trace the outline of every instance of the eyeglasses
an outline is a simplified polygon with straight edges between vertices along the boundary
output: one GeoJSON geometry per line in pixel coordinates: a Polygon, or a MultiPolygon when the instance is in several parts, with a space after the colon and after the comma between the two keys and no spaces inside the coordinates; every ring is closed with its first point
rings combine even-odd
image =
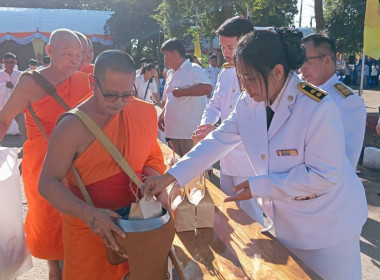
{"type": "Polygon", "coordinates": [[[306,57],[306,62],[309,62],[314,59],[322,58],[328,56],[326,54],[324,55],[320,55],[316,56],[306,57]]]}
{"type": "Polygon", "coordinates": [[[12,60],[13,61],[9,61],[5,60],[4,63],[5,64],[13,64],[16,62],[12,60]]]}
{"type": "Polygon", "coordinates": [[[100,83],[96,77],[94,77],[98,85],[103,96],[105,101],[108,102],[114,102],[120,98],[121,98],[123,102],[129,102],[133,100],[135,96],[132,94],[121,95],[115,94],[105,94],[100,84],[100,83]]]}

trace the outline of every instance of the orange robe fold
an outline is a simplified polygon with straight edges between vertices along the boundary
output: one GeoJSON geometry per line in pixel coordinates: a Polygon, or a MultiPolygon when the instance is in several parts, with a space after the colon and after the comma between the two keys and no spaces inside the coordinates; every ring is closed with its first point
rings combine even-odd
{"type": "Polygon", "coordinates": [[[87,74],[93,73],[94,68],[94,64],[83,64],[79,71],[80,71],[87,74]]]}
{"type": "MultiPolygon", "coordinates": [[[[47,142],[42,135],[29,111],[25,111],[28,139],[25,143],[23,149],[22,175],[28,206],[28,211],[25,223],[25,230],[27,242],[33,256],[43,259],[54,260],[63,259],[62,228],[62,219],[59,212],[38,193],[38,182],[44,159],[47,149],[47,142]]],[[[89,94],[88,75],[77,71],[75,74],[61,84],[56,88],[57,92],[70,107],[75,107],[82,98],[89,94]]],[[[61,105],[50,96],[47,95],[38,101],[31,104],[36,113],[46,134],[49,137],[55,126],[57,119],[65,110],[61,105]]]]}
{"type": "MultiPolygon", "coordinates": [[[[145,166],[151,167],[161,173],[165,171],[166,167],[163,160],[163,156],[157,142],[157,116],[153,105],[134,99],[124,110],[110,119],[103,129],[105,133],[124,156],[135,172],[140,175],[145,166]]],[[[63,279],[69,280],[73,279],[80,280],[90,279],[95,280],[120,280],[129,270],[127,262],[117,266],[109,264],[106,256],[105,245],[100,236],[94,234],[83,221],[71,216],[63,215],[64,249],[64,264],[63,279]]],[[[75,159],[74,164],[96,207],[111,209],[115,210],[129,205],[136,200],[135,196],[136,186],[130,184],[130,178],[122,171],[118,165],[99,142],[95,140],[86,150],[75,159]]],[[[68,188],[78,197],[84,201],[83,197],[70,170],[66,176],[68,188]]]]}

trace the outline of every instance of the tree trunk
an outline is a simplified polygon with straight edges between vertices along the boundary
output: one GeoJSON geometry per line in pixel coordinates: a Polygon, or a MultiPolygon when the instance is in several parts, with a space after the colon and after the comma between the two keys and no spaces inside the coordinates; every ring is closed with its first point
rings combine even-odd
{"type": "Polygon", "coordinates": [[[325,28],[325,23],[323,13],[323,0],[315,0],[314,6],[315,12],[315,13],[316,31],[319,32],[323,31],[325,28]]]}

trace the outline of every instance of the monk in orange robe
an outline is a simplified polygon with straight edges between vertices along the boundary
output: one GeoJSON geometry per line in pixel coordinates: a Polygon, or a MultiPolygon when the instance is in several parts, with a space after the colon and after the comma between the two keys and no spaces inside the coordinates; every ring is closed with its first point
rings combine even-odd
{"type": "MultiPolygon", "coordinates": [[[[25,227],[27,243],[33,256],[48,260],[50,269],[49,274],[49,279],[61,279],[61,274],[58,260],[63,260],[62,220],[60,213],[38,193],[38,180],[47,148],[47,142],[32,117],[29,111],[25,111],[28,140],[24,143],[23,156],[23,178],[28,206],[28,210],[25,227]]],[[[82,98],[90,93],[87,74],[76,71],[79,65],[81,57],[81,45],[79,39],[72,31],[65,29],[60,29],[52,32],[46,51],[51,59],[51,65],[39,71],[42,76],[55,88],[57,93],[66,102],[69,107],[75,107],[82,98]]],[[[31,76],[22,76],[16,85],[10,98],[0,113],[0,140],[3,138],[12,119],[30,105],[34,110],[47,136],[50,137],[59,115],[66,111],[55,99],[47,94],[45,90],[31,76]]]]}
{"type": "MultiPolygon", "coordinates": [[[[114,210],[128,206],[136,200],[137,188],[105,149],[84,125],[79,118],[71,114],[65,114],[52,134],[39,183],[39,192],[55,207],[63,214],[64,248],[64,266],[63,279],[88,280],[106,279],[111,280],[120,280],[129,270],[127,262],[116,266],[109,264],[106,255],[105,245],[114,248],[119,249],[111,232],[125,238],[125,234],[111,219],[119,216],[114,210]],[[86,203],[74,177],[69,169],[72,164],[75,166],[95,206],[86,203]],[[62,182],[66,177],[66,187],[62,182]]],[[[113,143],[137,174],[146,176],[162,174],[166,169],[161,151],[157,142],[157,115],[153,105],[139,100],[134,100],[133,85],[135,78],[135,69],[133,59],[124,52],[114,50],[102,52],[96,60],[94,74],[89,74],[90,86],[94,93],[90,99],[77,107],[92,118],[113,143]]],[[[167,193],[163,193],[160,200],[167,203],[167,193]]]]}
{"type": "Polygon", "coordinates": [[[90,39],[86,37],[87,42],[87,46],[84,51],[83,48],[83,43],[82,46],[82,53],[83,63],[79,70],[79,71],[83,72],[87,74],[93,73],[94,68],[94,64],[91,64],[92,61],[94,57],[94,54],[93,45],[90,39]]]}

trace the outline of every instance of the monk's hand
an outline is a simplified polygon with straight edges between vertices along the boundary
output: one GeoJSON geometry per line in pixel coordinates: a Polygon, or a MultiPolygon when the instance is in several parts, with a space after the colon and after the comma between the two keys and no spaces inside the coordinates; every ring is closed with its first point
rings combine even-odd
{"type": "Polygon", "coordinates": [[[192,135],[192,139],[194,143],[195,144],[202,140],[212,131],[216,129],[216,127],[210,124],[203,124],[205,125],[198,126],[196,131],[194,131],[192,135]]]}
{"type": "Polygon", "coordinates": [[[224,201],[225,202],[237,201],[248,200],[252,198],[252,197],[248,180],[245,181],[232,189],[233,192],[238,193],[234,195],[226,198],[224,201]]]}
{"type": "Polygon", "coordinates": [[[95,208],[93,207],[85,221],[91,231],[98,235],[102,238],[104,242],[106,247],[109,247],[116,251],[120,249],[116,241],[112,232],[114,232],[119,235],[123,238],[126,238],[126,234],[120,227],[116,225],[113,219],[121,217],[117,213],[108,209],[95,208]]]}
{"type": "Polygon", "coordinates": [[[163,132],[165,132],[165,128],[164,115],[164,110],[160,115],[158,119],[158,125],[159,129],[163,132]]]}
{"type": "Polygon", "coordinates": [[[376,126],[376,131],[379,136],[380,134],[380,124],[379,122],[376,126]]]}
{"type": "Polygon", "coordinates": [[[154,196],[159,200],[163,199],[164,197],[165,196],[161,197],[162,193],[162,192],[166,192],[166,187],[168,186],[175,181],[175,178],[171,175],[168,173],[163,174],[165,175],[157,176],[153,176],[149,177],[144,181],[143,188],[143,193],[145,193],[147,197],[147,200],[149,200],[154,196]]]}

